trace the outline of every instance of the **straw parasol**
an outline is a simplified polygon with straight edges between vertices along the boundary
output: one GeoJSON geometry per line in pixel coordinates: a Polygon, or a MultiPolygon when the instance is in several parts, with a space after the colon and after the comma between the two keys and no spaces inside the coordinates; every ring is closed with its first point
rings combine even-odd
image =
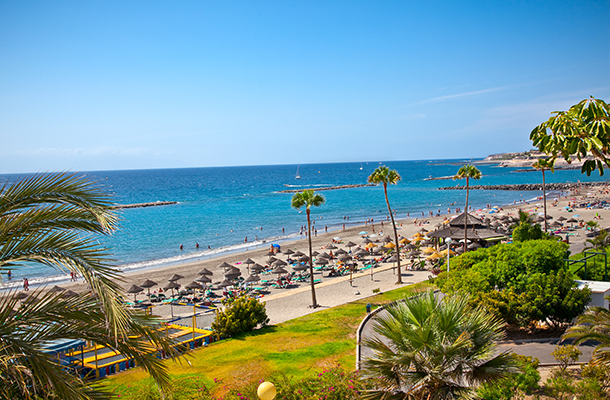
{"type": "Polygon", "coordinates": [[[278,259],[272,263],[274,264],[272,265],[279,266],[284,266],[288,265],[287,262],[284,261],[280,259],[278,259]]]}
{"type": "Polygon", "coordinates": [[[357,244],[356,244],[351,241],[347,243],[346,246],[351,249],[351,247],[357,246],[357,244]]]}
{"type": "Polygon", "coordinates": [[[309,261],[309,257],[305,255],[304,255],[300,257],[299,257],[298,261],[301,262],[307,262],[309,261]]]}
{"type": "Polygon", "coordinates": [[[67,290],[62,293],[62,297],[73,297],[78,296],[78,293],[75,292],[71,290],[67,290]]]}
{"type": "Polygon", "coordinates": [[[427,247],[422,250],[423,253],[428,254],[432,254],[436,252],[436,250],[435,249],[431,247],[427,247]]]}
{"type": "Polygon", "coordinates": [[[295,253],[290,249],[285,249],[287,250],[283,251],[283,254],[287,255],[291,255],[295,253]]]}
{"type": "Polygon", "coordinates": [[[250,270],[257,273],[265,269],[263,266],[257,263],[255,263],[251,268],[250,266],[250,270]]]}
{"type": "Polygon", "coordinates": [[[207,283],[211,283],[212,281],[211,279],[204,275],[203,275],[194,281],[206,284],[207,283]]]}
{"type": "Polygon", "coordinates": [[[305,254],[299,251],[297,251],[292,254],[294,258],[295,257],[300,257],[304,255],[305,255],[305,254]]]}
{"type": "Polygon", "coordinates": [[[331,250],[337,249],[337,247],[333,244],[332,243],[328,245],[327,244],[326,249],[331,250]]]}
{"type": "Polygon", "coordinates": [[[65,291],[66,289],[62,287],[56,285],[52,287],[49,291],[50,292],[58,292],[65,291]]]}
{"type": "Polygon", "coordinates": [[[136,303],[136,297],[138,293],[143,291],[143,288],[140,287],[136,285],[132,285],[127,291],[127,293],[134,294],[134,303],[136,303]]]}
{"type": "Polygon", "coordinates": [[[323,257],[320,257],[316,259],[315,264],[320,265],[327,265],[329,262],[329,260],[323,257]]]}
{"type": "Polygon", "coordinates": [[[280,266],[278,266],[272,270],[272,273],[277,274],[278,274],[278,277],[282,274],[288,273],[288,271],[282,267],[280,266]]]}
{"type": "Polygon", "coordinates": [[[436,252],[434,253],[433,253],[426,258],[428,260],[435,260],[443,257],[440,253],[436,252]]]}
{"type": "Polygon", "coordinates": [[[260,277],[257,275],[249,275],[245,280],[245,282],[250,283],[252,283],[260,281],[260,277]]]}
{"type": "Polygon", "coordinates": [[[157,285],[157,283],[151,280],[147,279],[139,286],[148,290],[148,294],[147,292],[148,297],[150,297],[150,288],[157,285]]]}
{"type": "Polygon", "coordinates": [[[185,286],[185,288],[190,289],[203,289],[203,286],[198,283],[194,281],[185,286]]]}
{"type": "Polygon", "coordinates": [[[184,277],[178,274],[175,274],[171,276],[168,280],[170,282],[174,282],[180,279],[183,279],[184,277]]]}
{"type": "Polygon", "coordinates": [[[223,269],[227,269],[232,267],[234,267],[226,262],[224,262],[218,266],[218,268],[223,269]]]}
{"type": "Polygon", "coordinates": [[[233,284],[232,282],[226,279],[224,280],[218,284],[218,287],[223,288],[225,288],[229,286],[232,286],[233,284]]]}
{"type": "Polygon", "coordinates": [[[165,290],[172,290],[172,298],[174,294],[174,289],[179,289],[180,287],[180,285],[175,282],[171,282],[164,287],[162,288],[165,290]]]}
{"type": "Polygon", "coordinates": [[[203,268],[202,270],[198,272],[198,275],[201,275],[212,276],[213,274],[214,273],[206,268],[203,268]]]}
{"type": "Polygon", "coordinates": [[[292,267],[293,269],[294,270],[298,272],[303,271],[308,269],[308,265],[302,264],[297,264],[292,267]]]}

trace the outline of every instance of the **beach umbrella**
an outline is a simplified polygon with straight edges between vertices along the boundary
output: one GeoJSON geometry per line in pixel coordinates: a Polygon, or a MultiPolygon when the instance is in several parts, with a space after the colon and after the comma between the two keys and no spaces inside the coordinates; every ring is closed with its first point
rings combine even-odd
{"type": "Polygon", "coordinates": [[[409,257],[414,258],[420,255],[421,254],[420,252],[416,250],[413,250],[406,254],[409,257]]]}
{"type": "Polygon", "coordinates": [[[180,285],[175,282],[170,282],[169,284],[162,288],[165,290],[172,290],[172,298],[174,294],[174,289],[176,289],[180,288],[180,285]]]}
{"type": "Polygon", "coordinates": [[[347,254],[343,254],[337,258],[341,261],[345,262],[350,260],[353,258],[347,254]]]}
{"type": "Polygon", "coordinates": [[[358,256],[368,256],[370,253],[367,251],[363,249],[361,249],[355,253],[358,256]]]}
{"type": "Polygon", "coordinates": [[[294,252],[290,249],[286,249],[283,253],[283,254],[288,255],[294,254],[294,252]]]}
{"type": "Polygon", "coordinates": [[[336,245],[335,247],[334,244],[330,243],[332,244],[328,244],[330,245],[326,246],[326,249],[331,250],[337,249],[336,245]]]}
{"type": "Polygon", "coordinates": [[[305,254],[299,251],[297,251],[293,253],[293,256],[296,257],[300,257],[304,255],[305,255],[305,254]]]}
{"type": "Polygon", "coordinates": [[[395,263],[399,260],[398,259],[396,255],[391,256],[388,260],[385,261],[388,262],[395,263]]]}
{"type": "Polygon", "coordinates": [[[447,252],[450,252],[451,256],[452,255],[458,254],[454,251],[449,249],[446,249],[438,253],[441,254],[443,256],[447,256],[447,252]]]}
{"type": "Polygon", "coordinates": [[[245,282],[250,283],[252,283],[260,281],[260,277],[257,275],[249,275],[245,280],[245,282]]]}
{"type": "Polygon", "coordinates": [[[272,270],[272,273],[277,274],[278,274],[278,276],[285,273],[288,273],[288,271],[282,267],[280,266],[278,266],[272,270]]]}
{"type": "Polygon", "coordinates": [[[412,236],[415,237],[420,237],[424,236],[421,234],[423,233],[417,232],[412,236]]]}
{"type": "Polygon", "coordinates": [[[367,238],[363,240],[363,244],[366,244],[364,245],[371,243],[373,243],[371,242],[373,241],[368,238],[367,238]]]}
{"type": "Polygon", "coordinates": [[[426,258],[428,260],[436,260],[443,257],[440,253],[436,252],[434,253],[433,253],[426,258]]]}
{"type": "Polygon", "coordinates": [[[405,245],[405,244],[409,244],[410,243],[409,239],[405,238],[403,238],[399,240],[399,243],[405,245]]]}
{"type": "Polygon", "coordinates": [[[412,250],[417,248],[418,247],[414,245],[409,243],[410,244],[405,245],[404,248],[404,249],[408,250],[412,250]]]}
{"type": "Polygon", "coordinates": [[[390,242],[388,242],[388,243],[383,246],[383,247],[387,248],[392,249],[396,247],[394,243],[390,242]]]}
{"type": "Polygon", "coordinates": [[[67,290],[62,293],[63,298],[64,297],[73,297],[78,296],[78,293],[75,292],[71,290],[67,290]]]}
{"type": "Polygon", "coordinates": [[[560,216],[558,219],[558,221],[565,221],[568,219],[563,216],[560,216]]]}
{"type": "Polygon", "coordinates": [[[424,228],[421,229],[417,232],[424,234],[428,232],[429,231],[424,228]]]}
{"type": "Polygon", "coordinates": [[[312,254],[312,256],[316,257],[317,256],[320,254],[316,251],[313,251],[312,254]]]}
{"type": "Polygon", "coordinates": [[[198,282],[206,284],[206,283],[210,283],[212,282],[211,279],[204,275],[203,275],[194,281],[198,282]]]}
{"type": "Polygon", "coordinates": [[[136,299],[137,293],[144,291],[142,290],[144,289],[140,287],[135,285],[132,285],[127,291],[127,293],[134,294],[134,303],[136,303],[136,299]]]}
{"type": "Polygon", "coordinates": [[[365,246],[365,248],[370,250],[371,249],[376,247],[377,245],[374,243],[371,242],[369,243],[365,246]]]}
{"type": "Polygon", "coordinates": [[[427,247],[423,249],[422,252],[426,254],[432,254],[436,252],[437,251],[433,248],[431,247],[427,247]]]}
{"type": "Polygon", "coordinates": [[[287,262],[284,261],[280,259],[279,259],[275,261],[274,261],[273,265],[280,266],[284,266],[288,265],[287,262]]]}
{"type": "Polygon", "coordinates": [[[298,272],[301,271],[307,270],[309,268],[308,265],[302,264],[297,264],[293,266],[293,270],[298,271],[298,272]]]}
{"type": "Polygon", "coordinates": [[[357,244],[356,244],[351,241],[347,243],[346,246],[351,249],[351,247],[357,246],[357,244]]]}
{"type": "Polygon", "coordinates": [[[357,234],[361,235],[365,235],[368,233],[366,231],[362,231],[357,234]]]}
{"type": "Polygon", "coordinates": [[[304,255],[300,257],[299,257],[298,261],[301,262],[307,262],[309,261],[309,257],[305,255],[304,255]]]}
{"type": "Polygon", "coordinates": [[[157,283],[151,280],[147,279],[139,286],[148,290],[148,294],[147,292],[148,297],[150,297],[150,288],[157,285],[157,283]]]}
{"type": "Polygon", "coordinates": [[[65,291],[66,289],[56,285],[52,287],[49,291],[50,292],[58,292],[65,291]]]}
{"type": "Polygon", "coordinates": [[[329,262],[329,260],[325,258],[321,257],[320,257],[316,259],[315,264],[322,265],[327,265],[329,262]]]}
{"type": "Polygon", "coordinates": [[[257,272],[257,273],[265,269],[263,266],[257,263],[256,263],[250,268],[252,272],[257,272]]]}
{"type": "Polygon", "coordinates": [[[318,255],[318,257],[323,257],[329,259],[331,258],[330,255],[325,252],[322,252],[324,253],[318,255]]]}
{"type": "Polygon", "coordinates": [[[168,280],[170,282],[174,282],[180,279],[183,279],[184,277],[178,274],[175,274],[171,276],[168,280]]]}
{"type": "Polygon", "coordinates": [[[482,246],[475,242],[467,246],[467,249],[470,250],[475,250],[481,247],[482,246]]]}
{"type": "Polygon", "coordinates": [[[206,268],[205,268],[198,272],[198,275],[203,275],[212,276],[213,274],[214,273],[206,268]]]}
{"type": "Polygon", "coordinates": [[[185,288],[190,289],[203,289],[203,286],[198,283],[194,281],[185,286],[185,288]]]}
{"type": "Polygon", "coordinates": [[[223,269],[227,269],[232,267],[234,267],[226,262],[224,262],[218,266],[218,268],[223,269]]]}
{"type": "Polygon", "coordinates": [[[276,253],[271,251],[266,254],[268,257],[273,257],[276,253]]]}
{"type": "Polygon", "coordinates": [[[344,249],[338,248],[340,249],[336,250],[335,255],[340,255],[347,254],[347,250],[346,252],[344,249]]]}
{"type": "Polygon", "coordinates": [[[224,280],[218,284],[218,287],[221,288],[225,288],[234,284],[230,281],[226,279],[224,280]]]}

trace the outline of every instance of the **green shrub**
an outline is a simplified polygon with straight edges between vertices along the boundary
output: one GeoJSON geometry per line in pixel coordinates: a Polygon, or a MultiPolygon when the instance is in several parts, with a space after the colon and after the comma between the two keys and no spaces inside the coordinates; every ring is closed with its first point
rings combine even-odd
{"type": "Polygon", "coordinates": [[[516,355],[522,372],[512,374],[506,378],[482,385],[478,390],[478,396],[484,400],[511,400],[517,392],[528,394],[532,394],[535,390],[539,388],[540,375],[537,369],[539,365],[539,360],[535,358],[518,355],[516,355]]]}
{"type": "Polygon", "coordinates": [[[259,326],[264,326],[270,321],[266,313],[265,304],[260,302],[256,298],[240,297],[229,301],[223,301],[224,309],[217,311],[215,319],[211,326],[216,335],[220,337],[229,337],[244,332],[250,331],[259,326]]]}
{"type": "Polygon", "coordinates": [[[590,299],[590,290],[577,288],[572,275],[565,267],[564,260],[567,248],[567,244],[551,240],[532,240],[524,242],[498,245],[487,249],[482,249],[459,256],[452,261],[450,273],[444,272],[434,281],[444,293],[450,294],[461,292],[470,293],[473,304],[485,306],[508,323],[531,327],[541,320],[547,320],[554,325],[559,325],[570,321],[581,313],[590,299]]]}
{"type": "Polygon", "coordinates": [[[575,345],[565,345],[559,346],[559,344],[551,354],[560,365],[560,369],[564,371],[571,365],[578,361],[579,356],[583,354],[575,345]]]}

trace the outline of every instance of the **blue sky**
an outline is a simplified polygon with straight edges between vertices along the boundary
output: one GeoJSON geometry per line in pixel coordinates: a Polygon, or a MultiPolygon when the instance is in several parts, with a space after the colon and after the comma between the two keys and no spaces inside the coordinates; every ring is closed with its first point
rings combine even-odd
{"type": "Polygon", "coordinates": [[[610,101],[610,1],[421,2],[409,1],[44,1],[1,1],[0,6],[0,136],[3,150],[0,159],[0,173],[44,171],[198,167],[211,166],[482,157],[492,153],[530,150],[529,132],[556,110],[564,110],[590,95],[610,101]]]}

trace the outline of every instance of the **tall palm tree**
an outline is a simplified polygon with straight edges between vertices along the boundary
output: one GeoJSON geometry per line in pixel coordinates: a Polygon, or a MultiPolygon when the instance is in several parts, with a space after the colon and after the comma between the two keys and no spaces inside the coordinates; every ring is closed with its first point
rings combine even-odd
{"type": "Polygon", "coordinates": [[[306,210],[308,234],[309,254],[309,259],[310,279],[312,298],[312,308],[317,308],[318,306],[316,298],[314,283],[313,258],[311,228],[311,219],[310,215],[312,206],[318,207],[325,203],[325,199],[322,195],[314,193],[314,190],[305,190],[302,192],[298,192],[293,195],[291,205],[293,208],[298,209],[305,206],[306,210]]]}
{"type": "Polygon", "coordinates": [[[542,173],[542,186],[543,196],[544,218],[544,231],[546,232],[548,231],[547,218],[547,206],[546,197],[545,174],[545,170],[552,170],[550,165],[548,161],[543,159],[539,159],[534,164],[533,162],[532,167],[541,171],[542,173]]]}
{"type": "Polygon", "coordinates": [[[366,398],[375,399],[446,399],[473,398],[477,387],[480,383],[501,378],[517,370],[515,359],[511,353],[498,351],[498,342],[504,338],[503,322],[482,308],[470,308],[467,297],[451,296],[438,301],[433,291],[395,304],[387,308],[387,314],[380,313],[376,316],[373,328],[375,337],[364,340],[364,345],[372,349],[375,356],[363,360],[363,370],[365,377],[372,378],[377,386],[366,398]]]}
{"type": "Polygon", "coordinates": [[[463,249],[465,253],[467,249],[467,225],[468,215],[469,193],[469,183],[470,179],[478,180],[482,177],[481,171],[472,165],[465,165],[460,168],[456,174],[453,179],[466,179],[466,201],[464,217],[464,240],[463,249]]]}
{"type": "MultiPolygon", "coordinates": [[[[573,344],[578,345],[589,340],[593,340],[599,343],[594,350],[592,359],[592,363],[601,365],[610,368],[610,310],[603,307],[594,306],[589,308],[586,312],[578,317],[575,326],[570,327],[562,337],[564,339],[575,339],[573,344]]],[[[610,301],[610,296],[606,296],[605,299],[610,301]]]]}
{"type": "Polygon", "coordinates": [[[90,288],[89,292],[73,297],[62,297],[61,293],[47,292],[43,289],[34,291],[24,302],[19,302],[14,291],[5,292],[0,298],[0,386],[4,392],[18,398],[37,398],[88,399],[107,397],[98,389],[93,389],[77,377],[69,374],[53,359],[43,352],[43,344],[58,339],[83,339],[114,348],[147,369],[162,389],[170,389],[167,368],[156,357],[156,348],[160,347],[173,354],[169,342],[156,334],[155,327],[158,321],[141,313],[125,309],[120,300],[122,290],[116,281],[121,279],[119,271],[112,267],[109,253],[98,245],[96,236],[110,234],[116,229],[118,220],[112,209],[111,199],[100,187],[80,176],[68,173],[49,173],[6,182],[0,188],[0,273],[9,269],[27,268],[34,264],[48,265],[61,272],[75,272],[82,276],[90,288]]]}
{"type": "Polygon", "coordinates": [[[398,276],[396,284],[402,284],[400,257],[400,253],[398,237],[394,216],[388,199],[387,188],[388,184],[397,184],[401,179],[401,177],[396,170],[391,170],[385,166],[379,166],[368,178],[368,182],[371,183],[377,184],[381,183],[383,186],[385,198],[392,224],[396,247],[397,265],[397,274],[398,276]]]}

